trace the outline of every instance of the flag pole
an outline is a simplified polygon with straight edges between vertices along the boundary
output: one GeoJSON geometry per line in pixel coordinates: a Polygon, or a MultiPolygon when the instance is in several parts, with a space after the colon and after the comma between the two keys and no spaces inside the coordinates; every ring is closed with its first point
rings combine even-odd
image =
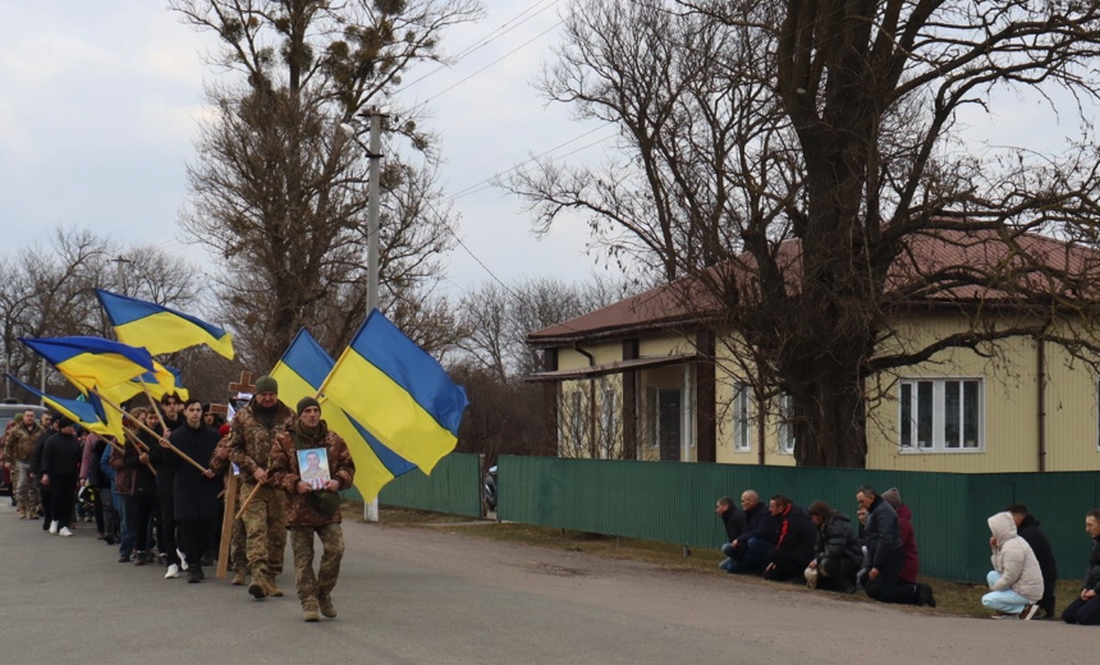
{"type": "Polygon", "coordinates": [[[239,510],[235,516],[234,520],[241,518],[245,510],[256,494],[265,483],[256,483],[254,488],[243,502],[239,510]]]}
{"type": "Polygon", "coordinates": [[[94,388],[89,388],[90,391],[99,397],[102,401],[129,418],[142,429],[149,433],[158,439],[163,446],[167,447],[201,472],[205,473],[208,469],[200,465],[189,456],[184,453],[162,436],[132,416],[116,403],[112,401],[94,388]]]}
{"type": "Polygon", "coordinates": [[[144,381],[139,381],[142,388],[150,403],[150,405],[157,417],[162,427],[165,437],[170,432],[155,400],[144,381]]]}

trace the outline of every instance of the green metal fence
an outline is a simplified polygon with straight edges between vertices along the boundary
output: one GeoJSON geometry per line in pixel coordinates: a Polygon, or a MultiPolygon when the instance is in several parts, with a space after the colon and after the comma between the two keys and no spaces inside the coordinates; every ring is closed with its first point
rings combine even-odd
{"type": "Polygon", "coordinates": [[[479,455],[466,453],[452,453],[442,459],[428,476],[417,469],[396,478],[383,488],[378,499],[380,504],[390,505],[476,517],[481,515],[481,460],[479,455]]]}
{"type": "Polygon", "coordinates": [[[973,583],[983,581],[989,566],[987,517],[1014,502],[1026,503],[1050,539],[1063,577],[1079,578],[1090,545],[1083,528],[1085,513],[1100,504],[1100,473],[1007,474],[961,474],[627,461],[582,460],[508,456],[499,458],[499,518],[508,521],[715,548],[725,537],[713,509],[716,499],[724,495],[736,498],[743,489],[754,488],[764,499],[781,492],[803,506],[820,499],[854,517],[856,488],[867,483],[882,491],[896,486],[913,513],[923,574],[973,583]]]}

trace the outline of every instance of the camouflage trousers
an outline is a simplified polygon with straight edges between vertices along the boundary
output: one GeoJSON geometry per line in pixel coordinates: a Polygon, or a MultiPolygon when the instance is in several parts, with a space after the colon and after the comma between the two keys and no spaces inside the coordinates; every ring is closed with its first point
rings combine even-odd
{"type": "Polygon", "coordinates": [[[12,467],[13,495],[19,508],[30,511],[32,515],[36,514],[40,499],[37,484],[30,478],[30,464],[23,462],[17,462],[12,467]]]}
{"type": "Polygon", "coordinates": [[[230,549],[230,570],[248,572],[247,539],[243,518],[234,520],[231,528],[230,549]]]}
{"type": "MultiPolygon", "coordinates": [[[[266,577],[273,579],[283,571],[286,542],[286,493],[268,485],[262,485],[244,511],[242,519],[245,528],[248,569],[254,579],[258,577],[266,577]]],[[[242,482],[241,487],[241,496],[243,501],[256,488],[255,482],[242,482]]]]}
{"type": "Polygon", "coordinates": [[[335,523],[316,527],[293,527],[289,528],[293,552],[297,591],[300,600],[304,605],[310,602],[316,603],[318,594],[329,594],[336,584],[344,551],[344,543],[341,524],[335,523]],[[314,574],[314,533],[319,536],[322,548],[319,570],[314,574]]]}

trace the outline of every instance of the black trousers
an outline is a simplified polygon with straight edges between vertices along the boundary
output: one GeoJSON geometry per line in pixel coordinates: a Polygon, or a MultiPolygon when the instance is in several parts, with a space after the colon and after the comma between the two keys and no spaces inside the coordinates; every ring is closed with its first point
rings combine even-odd
{"type": "Polygon", "coordinates": [[[820,574],[817,581],[817,588],[828,590],[848,592],[855,586],[856,576],[861,565],[848,558],[835,558],[825,557],[820,560],[819,569],[820,574]]]}
{"type": "Polygon", "coordinates": [[[148,552],[150,541],[150,529],[152,517],[152,513],[156,503],[155,497],[151,495],[133,495],[124,497],[124,501],[128,501],[126,515],[134,550],[142,552],[148,552]]]}
{"type": "Polygon", "coordinates": [[[75,495],[78,478],[74,476],[62,476],[50,474],[49,479],[50,484],[52,521],[58,522],[59,527],[67,527],[72,522],[75,505],[75,495]]]}
{"type": "Polygon", "coordinates": [[[216,520],[177,520],[177,529],[181,548],[188,562],[189,570],[194,567],[201,568],[203,553],[211,546],[213,535],[217,527],[216,520]]]}
{"type": "Polygon", "coordinates": [[[1062,615],[1063,620],[1068,623],[1074,623],[1082,625],[1096,625],[1100,624],[1100,594],[1087,601],[1085,601],[1078,597],[1065,608],[1062,615]]]}
{"type": "Polygon", "coordinates": [[[919,595],[917,585],[905,582],[899,576],[905,561],[905,553],[904,548],[899,547],[887,554],[882,564],[878,569],[879,573],[875,579],[868,578],[864,586],[868,596],[881,602],[897,604],[919,604],[919,595]]]}
{"type": "Polygon", "coordinates": [[[44,521],[43,522],[43,530],[49,529],[48,528],[53,519],[52,506],[52,493],[50,489],[40,485],[39,490],[44,521]]]}
{"type": "Polygon", "coordinates": [[[805,570],[812,558],[798,553],[782,549],[776,549],[771,553],[770,563],[775,565],[772,569],[764,572],[764,579],[779,581],[784,581],[796,578],[802,579],[805,570]]]}
{"type": "Polygon", "coordinates": [[[158,497],[159,517],[156,532],[157,547],[159,552],[167,557],[167,563],[179,565],[180,561],[177,552],[177,524],[174,514],[174,497],[170,494],[158,497]]]}

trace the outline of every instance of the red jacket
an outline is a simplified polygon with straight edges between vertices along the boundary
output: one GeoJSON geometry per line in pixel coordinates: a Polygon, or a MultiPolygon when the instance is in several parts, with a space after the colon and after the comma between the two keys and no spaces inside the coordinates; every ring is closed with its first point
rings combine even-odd
{"type": "Polygon", "coordinates": [[[903,548],[905,552],[905,562],[899,575],[900,579],[908,583],[916,583],[919,573],[919,559],[914,529],[912,525],[912,514],[909,508],[903,504],[897,508],[899,530],[903,548]]]}

